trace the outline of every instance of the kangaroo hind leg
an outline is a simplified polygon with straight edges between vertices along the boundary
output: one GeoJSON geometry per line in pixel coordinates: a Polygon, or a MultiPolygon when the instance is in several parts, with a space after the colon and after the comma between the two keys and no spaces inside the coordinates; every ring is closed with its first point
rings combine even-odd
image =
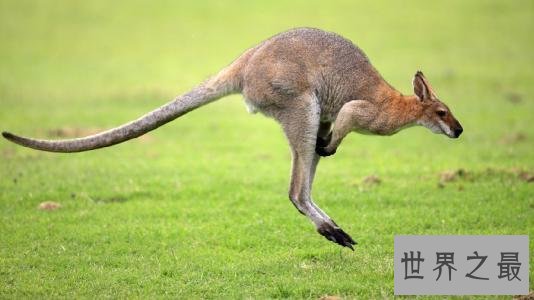
{"type": "Polygon", "coordinates": [[[355,241],[346,233],[316,205],[313,202],[311,198],[311,190],[312,178],[316,161],[315,147],[317,136],[319,129],[319,108],[318,104],[313,97],[306,97],[298,100],[299,108],[286,108],[277,118],[282,125],[290,145],[292,153],[292,169],[290,186],[289,191],[289,198],[298,210],[312,221],[316,227],[318,232],[326,238],[342,246],[348,247],[352,249],[355,241]]]}

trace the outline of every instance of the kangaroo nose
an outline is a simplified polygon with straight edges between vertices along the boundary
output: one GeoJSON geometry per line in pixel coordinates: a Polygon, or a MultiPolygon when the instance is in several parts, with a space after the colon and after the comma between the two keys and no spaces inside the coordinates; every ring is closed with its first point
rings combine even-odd
{"type": "Polygon", "coordinates": [[[463,131],[463,129],[460,125],[460,127],[454,130],[455,137],[458,138],[461,134],[463,131]]]}

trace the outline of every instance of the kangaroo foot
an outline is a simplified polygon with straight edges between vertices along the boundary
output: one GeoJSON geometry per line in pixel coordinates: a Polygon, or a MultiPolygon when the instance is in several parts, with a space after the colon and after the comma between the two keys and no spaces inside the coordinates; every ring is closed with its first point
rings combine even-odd
{"type": "Polygon", "coordinates": [[[344,247],[347,247],[354,251],[353,245],[358,244],[352,238],[339,227],[330,224],[325,222],[317,228],[317,231],[327,239],[344,247]]]}

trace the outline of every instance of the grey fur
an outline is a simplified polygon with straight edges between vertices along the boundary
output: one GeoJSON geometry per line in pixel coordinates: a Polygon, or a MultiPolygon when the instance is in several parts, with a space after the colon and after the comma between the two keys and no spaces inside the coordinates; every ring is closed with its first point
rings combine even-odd
{"type": "Polygon", "coordinates": [[[355,241],[312,201],[311,192],[316,168],[320,157],[333,154],[345,136],[352,131],[368,134],[389,135],[412,125],[422,125],[453,137],[458,137],[463,129],[444,104],[439,101],[423,74],[418,72],[414,78],[415,96],[404,96],[388,84],[374,68],[365,54],[350,41],[336,34],[312,28],[298,28],[281,33],[248,50],[225,69],[188,93],[132,122],[105,132],[84,138],[57,141],[37,140],[18,136],[4,132],[4,137],[18,144],[36,149],[57,152],[73,152],[90,150],[113,145],[139,136],[164,124],[194,109],[231,93],[242,93],[252,112],[259,111],[280,123],[289,142],[292,154],[292,167],[289,197],[296,208],[314,223],[319,233],[329,240],[352,249],[355,241]],[[445,110],[448,115],[439,119],[435,115],[436,110],[445,110]]]}
{"type": "Polygon", "coordinates": [[[45,151],[56,152],[78,152],[97,149],[110,146],[138,137],[167,123],[200,106],[216,100],[228,93],[229,89],[223,85],[210,88],[203,84],[161,107],[131,122],[104,132],[82,138],[55,141],[32,139],[15,135],[7,132],[1,133],[5,138],[23,146],[45,151]]]}

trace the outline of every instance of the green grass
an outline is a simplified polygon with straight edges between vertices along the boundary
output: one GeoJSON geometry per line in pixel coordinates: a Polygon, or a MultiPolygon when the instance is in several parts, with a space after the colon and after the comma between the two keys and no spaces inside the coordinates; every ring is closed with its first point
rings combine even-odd
{"type": "MultiPolygon", "coordinates": [[[[40,137],[49,137],[49,130],[61,128],[102,129],[116,126],[168,101],[226,65],[247,48],[276,33],[293,27],[310,26],[338,32],[361,46],[384,77],[405,94],[411,91],[411,77],[421,68],[464,126],[465,132],[459,140],[451,140],[420,128],[407,130],[392,137],[349,136],[334,157],[321,161],[314,189],[314,200],[360,243],[354,253],[338,247],[319,236],[307,219],[299,215],[286,197],[291,155],[279,126],[261,115],[248,115],[239,96],[233,96],[200,109],[140,139],[99,151],[67,155],[36,152],[0,140],[0,298],[70,297],[279,298],[318,298],[327,294],[353,298],[393,298],[393,235],[398,234],[531,234],[533,227],[533,186],[517,177],[517,169],[534,172],[534,131],[532,124],[534,85],[534,5],[532,1],[400,1],[383,2],[321,1],[227,1],[188,2],[178,1],[1,1],[0,6],[0,129],[40,137]],[[439,173],[462,168],[469,175],[438,188],[439,173]],[[58,201],[63,208],[49,212],[36,209],[44,201],[58,201]],[[378,186],[363,186],[360,180],[373,173],[383,181],[378,186]]],[[[533,247],[531,242],[530,290],[533,290],[533,247]]]]}

